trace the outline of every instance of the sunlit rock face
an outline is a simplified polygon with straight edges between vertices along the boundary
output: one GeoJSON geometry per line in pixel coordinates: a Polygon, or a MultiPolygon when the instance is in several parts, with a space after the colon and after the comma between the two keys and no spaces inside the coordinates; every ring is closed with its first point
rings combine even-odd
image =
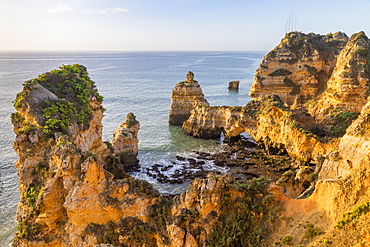
{"type": "Polygon", "coordinates": [[[346,112],[353,112],[360,113],[363,106],[366,104],[369,93],[370,64],[369,57],[370,41],[363,31],[351,36],[348,42],[339,55],[333,72],[327,83],[327,88],[325,92],[315,105],[309,108],[312,115],[321,120],[326,118],[332,109],[339,109],[346,112]]]}
{"type": "Polygon", "coordinates": [[[250,92],[250,96],[255,99],[261,99],[264,95],[274,94],[278,95],[287,105],[299,104],[320,94],[326,90],[326,83],[332,72],[336,64],[337,57],[347,42],[348,38],[344,33],[338,32],[334,34],[321,35],[312,33],[306,34],[299,32],[291,32],[286,35],[277,46],[264,57],[257,70],[254,79],[250,92]]]}
{"type": "Polygon", "coordinates": [[[275,95],[264,96],[260,101],[251,101],[244,107],[232,107],[224,106],[220,107],[212,106],[199,106],[194,109],[188,120],[184,123],[182,128],[184,133],[188,135],[200,138],[219,138],[222,131],[226,137],[235,137],[243,132],[247,132],[267,150],[281,150],[281,152],[286,152],[293,157],[303,161],[315,160],[318,155],[326,155],[334,148],[338,146],[338,141],[328,142],[323,142],[317,135],[321,133],[319,127],[308,113],[297,110],[291,110],[285,107],[281,99],[275,95]]]}
{"type": "Polygon", "coordinates": [[[186,77],[186,81],[183,81],[176,84],[172,92],[172,100],[170,108],[169,121],[170,125],[180,126],[189,118],[191,110],[193,110],[196,106],[200,104],[209,105],[209,104],[205,98],[199,83],[194,78],[194,74],[189,71],[186,77]]]}

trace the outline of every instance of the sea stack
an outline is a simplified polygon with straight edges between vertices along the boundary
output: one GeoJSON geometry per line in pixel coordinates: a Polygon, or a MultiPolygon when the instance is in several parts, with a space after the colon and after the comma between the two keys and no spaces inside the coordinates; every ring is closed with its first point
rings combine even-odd
{"type": "Polygon", "coordinates": [[[241,82],[237,81],[231,81],[230,83],[229,81],[228,88],[229,90],[233,90],[237,91],[239,88],[239,83],[241,82]]]}
{"type": "Polygon", "coordinates": [[[191,110],[193,110],[197,105],[201,104],[206,105],[210,105],[205,98],[201,88],[198,81],[194,80],[194,75],[190,70],[186,76],[186,80],[178,83],[175,87],[172,92],[172,100],[170,109],[169,120],[170,125],[180,126],[189,118],[191,110]]]}
{"type": "Polygon", "coordinates": [[[132,113],[128,113],[125,121],[118,126],[113,134],[112,147],[113,145],[114,154],[120,161],[124,166],[124,170],[127,172],[131,171],[135,167],[137,167],[138,163],[137,154],[138,156],[138,132],[140,127],[140,123],[136,119],[135,115],[132,113]]]}

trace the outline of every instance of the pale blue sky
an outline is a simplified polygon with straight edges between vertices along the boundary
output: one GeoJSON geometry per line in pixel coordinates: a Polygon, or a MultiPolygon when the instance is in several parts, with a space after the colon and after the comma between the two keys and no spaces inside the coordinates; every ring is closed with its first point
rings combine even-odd
{"type": "Polygon", "coordinates": [[[295,30],[325,34],[329,32],[343,31],[349,36],[358,31],[364,31],[370,36],[370,0],[254,0],[95,0],[0,0],[0,50],[184,50],[269,50],[279,43],[286,30],[286,23],[290,16],[293,16],[295,30]]]}

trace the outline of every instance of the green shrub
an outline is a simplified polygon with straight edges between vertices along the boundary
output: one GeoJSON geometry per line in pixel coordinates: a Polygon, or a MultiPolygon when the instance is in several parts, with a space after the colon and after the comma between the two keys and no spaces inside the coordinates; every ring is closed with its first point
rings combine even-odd
{"type": "Polygon", "coordinates": [[[290,93],[292,95],[296,95],[300,93],[301,85],[296,85],[292,90],[290,93]]]}
{"type": "Polygon", "coordinates": [[[31,213],[36,214],[36,204],[37,200],[41,195],[43,191],[44,188],[42,184],[36,184],[38,185],[31,186],[23,193],[23,197],[25,198],[27,204],[30,209],[31,213]]]}
{"type": "Polygon", "coordinates": [[[337,222],[336,227],[340,229],[344,228],[347,224],[354,223],[355,223],[357,219],[358,219],[362,216],[365,215],[370,212],[370,202],[366,202],[362,205],[357,206],[351,211],[353,212],[348,212],[344,213],[342,219],[337,222]]]}
{"type": "Polygon", "coordinates": [[[292,237],[290,236],[284,236],[281,240],[282,243],[287,245],[291,245],[292,239],[292,237]]]}
{"type": "Polygon", "coordinates": [[[321,234],[322,234],[322,232],[320,228],[316,227],[315,227],[310,223],[308,223],[305,227],[306,229],[305,234],[305,238],[311,239],[321,234]]]}
{"type": "Polygon", "coordinates": [[[20,239],[24,238],[29,239],[38,234],[39,233],[39,229],[29,223],[28,221],[24,220],[18,224],[17,229],[18,233],[17,231],[16,239],[20,239]]]}
{"type": "Polygon", "coordinates": [[[314,76],[318,75],[318,71],[317,71],[316,67],[314,67],[310,66],[306,64],[303,66],[306,67],[306,68],[309,73],[309,74],[314,76]]]}
{"type": "Polygon", "coordinates": [[[346,131],[346,130],[353,121],[353,120],[357,119],[357,118],[359,114],[355,112],[346,112],[339,110],[338,108],[337,113],[332,114],[331,116],[333,120],[333,125],[330,130],[330,135],[333,137],[340,137],[344,135],[346,131]]]}
{"type": "Polygon", "coordinates": [[[360,57],[364,57],[366,58],[368,56],[369,52],[369,50],[363,47],[359,47],[356,52],[356,55],[357,53],[360,57]]]}
{"type": "Polygon", "coordinates": [[[291,87],[295,87],[297,85],[293,82],[294,81],[288,78],[284,78],[283,83],[287,86],[291,87]]]}
{"type": "Polygon", "coordinates": [[[17,108],[21,108],[22,106],[23,101],[25,96],[26,96],[26,94],[23,90],[22,92],[18,93],[15,100],[11,103],[14,103],[14,107],[17,108]]]}
{"type": "Polygon", "coordinates": [[[128,127],[131,127],[139,122],[136,120],[136,116],[132,113],[131,112],[127,114],[126,119],[127,124],[128,122],[128,127]]]}

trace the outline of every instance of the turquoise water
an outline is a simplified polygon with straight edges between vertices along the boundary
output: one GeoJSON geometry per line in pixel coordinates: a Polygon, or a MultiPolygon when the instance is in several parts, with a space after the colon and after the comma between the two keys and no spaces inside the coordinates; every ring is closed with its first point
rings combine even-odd
{"type": "MultiPolygon", "coordinates": [[[[0,135],[0,246],[6,246],[12,239],[16,224],[15,219],[16,206],[18,202],[17,174],[14,165],[17,157],[12,148],[14,137],[12,126],[10,120],[10,115],[14,110],[11,102],[22,89],[21,83],[40,74],[56,68],[63,64],[71,64],[78,63],[87,67],[91,77],[95,82],[104,100],[103,104],[106,109],[105,116],[103,120],[103,140],[111,140],[113,131],[125,118],[128,112],[133,112],[142,126],[139,132],[139,155],[140,165],[145,168],[157,164],[166,164],[173,161],[176,155],[187,157],[192,157],[195,150],[209,151],[217,151],[220,147],[216,140],[200,140],[183,135],[179,127],[168,126],[168,117],[171,98],[171,92],[175,84],[184,80],[186,73],[190,70],[195,74],[195,78],[200,84],[207,100],[213,105],[245,105],[250,99],[248,95],[255,71],[265,52],[126,52],[122,53],[114,52],[81,52],[75,53],[69,52],[1,52],[0,57],[0,100],[1,104],[0,119],[1,130],[0,135]],[[240,80],[240,89],[237,93],[228,91],[228,81],[240,80]]],[[[184,185],[164,185],[158,184],[142,173],[133,174],[154,183],[155,187],[163,192],[177,193],[183,189],[184,185]]],[[[207,164],[211,170],[212,164],[207,164]]]]}

